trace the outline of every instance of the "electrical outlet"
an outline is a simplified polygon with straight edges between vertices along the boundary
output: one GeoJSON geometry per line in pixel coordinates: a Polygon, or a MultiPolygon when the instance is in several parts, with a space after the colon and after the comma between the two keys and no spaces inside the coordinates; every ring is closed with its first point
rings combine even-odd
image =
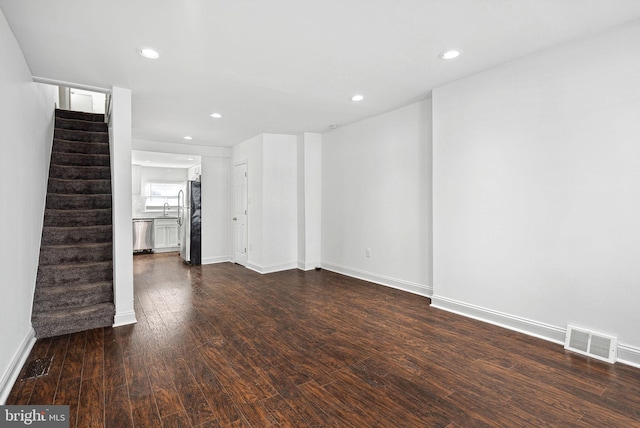
{"type": "Polygon", "coordinates": [[[366,248],[365,251],[365,256],[368,258],[372,257],[371,256],[371,250],[370,248],[366,248]]]}

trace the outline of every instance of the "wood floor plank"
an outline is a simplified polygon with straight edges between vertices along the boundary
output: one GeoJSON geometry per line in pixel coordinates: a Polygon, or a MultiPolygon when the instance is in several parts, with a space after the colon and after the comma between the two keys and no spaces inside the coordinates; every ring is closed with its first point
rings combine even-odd
{"type": "Polygon", "coordinates": [[[129,398],[127,385],[122,385],[105,391],[105,427],[114,427],[123,428],[134,427],[133,423],[131,407],[129,398]]]}
{"type": "Polygon", "coordinates": [[[185,360],[181,358],[173,362],[173,381],[192,425],[196,426],[218,418],[211,408],[200,388],[198,383],[189,370],[189,366],[185,360]]]}
{"type": "Polygon", "coordinates": [[[69,379],[77,377],[80,378],[82,377],[84,358],[85,354],[86,332],[81,332],[70,334],[66,353],[61,373],[60,375],[62,379],[69,379]]]}
{"type": "Polygon", "coordinates": [[[104,373],[104,332],[102,327],[87,331],[85,348],[84,365],[82,375],[83,380],[96,377],[102,378],[104,373]]]}
{"type": "Polygon", "coordinates": [[[81,381],[77,422],[77,427],[88,428],[95,428],[104,427],[104,390],[103,379],[100,377],[92,377],[81,381]]]}
{"type": "Polygon", "coordinates": [[[72,377],[68,379],[62,379],[57,386],[55,398],[52,404],[57,405],[69,405],[69,428],[76,428],[77,422],[81,385],[81,381],[80,377],[72,377]]]}
{"type": "Polygon", "coordinates": [[[136,325],[100,329],[37,341],[28,360],[52,355],[54,362],[47,377],[16,381],[6,404],[47,403],[70,405],[71,427],[251,427],[383,427],[613,427],[640,427],[640,370],[629,366],[608,364],[565,351],[561,346],[430,307],[426,298],[326,271],[286,271],[262,275],[230,262],[196,267],[185,265],[176,253],[134,256],[136,325]]]}

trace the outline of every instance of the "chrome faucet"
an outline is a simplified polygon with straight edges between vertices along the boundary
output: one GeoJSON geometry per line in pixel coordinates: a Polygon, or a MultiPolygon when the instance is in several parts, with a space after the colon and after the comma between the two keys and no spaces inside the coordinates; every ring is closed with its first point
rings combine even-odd
{"type": "Polygon", "coordinates": [[[166,201],[163,206],[163,217],[166,217],[167,216],[166,209],[169,208],[170,210],[170,206],[166,201]]]}

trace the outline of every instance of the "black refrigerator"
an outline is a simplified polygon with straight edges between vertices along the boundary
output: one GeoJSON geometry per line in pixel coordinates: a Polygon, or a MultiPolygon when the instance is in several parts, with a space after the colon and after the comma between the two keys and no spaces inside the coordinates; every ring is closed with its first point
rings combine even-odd
{"type": "Polygon", "coordinates": [[[186,264],[201,265],[201,182],[197,181],[187,181],[185,185],[185,191],[180,191],[178,198],[178,218],[180,242],[180,255],[186,264]]]}

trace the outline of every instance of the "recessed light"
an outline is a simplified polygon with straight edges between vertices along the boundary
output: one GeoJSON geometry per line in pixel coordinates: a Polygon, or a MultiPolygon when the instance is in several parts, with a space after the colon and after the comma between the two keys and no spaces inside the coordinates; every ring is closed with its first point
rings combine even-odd
{"type": "Polygon", "coordinates": [[[187,158],[188,161],[193,161],[196,159],[192,158],[187,158]]]}
{"type": "Polygon", "coordinates": [[[460,56],[462,52],[463,51],[456,49],[451,49],[453,50],[448,50],[440,53],[439,56],[441,59],[448,60],[454,59],[460,56]]]}
{"type": "Polygon", "coordinates": [[[155,50],[151,48],[141,48],[139,52],[141,56],[142,56],[149,59],[155,59],[159,58],[159,53],[155,50]]]}
{"type": "Polygon", "coordinates": [[[333,130],[338,128],[339,126],[340,125],[333,124],[331,125],[329,125],[329,129],[333,130]]]}
{"type": "Polygon", "coordinates": [[[360,94],[356,94],[351,97],[351,101],[358,102],[363,100],[364,98],[364,96],[360,94]]]}
{"type": "Polygon", "coordinates": [[[190,136],[184,136],[183,139],[187,140],[191,140],[194,139],[190,136]]]}
{"type": "Polygon", "coordinates": [[[223,116],[219,113],[212,113],[210,116],[213,118],[220,118],[223,116]]]}

